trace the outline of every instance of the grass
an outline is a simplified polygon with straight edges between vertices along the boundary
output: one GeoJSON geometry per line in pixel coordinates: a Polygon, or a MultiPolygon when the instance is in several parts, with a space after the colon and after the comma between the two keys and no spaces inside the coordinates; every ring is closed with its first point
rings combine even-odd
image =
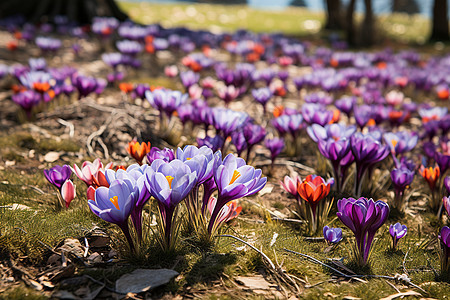
{"type": "MultiPolygon", "coordinates": [[[[397,253],[390,250],[391,242],[387,225],[394,222],[389,221],[379,230],[371,259],[371,268],[359,271],[352,262],[350,252],[353,241],[351,232],[346,231],[346,239],[331,252],[324,252],[328,246],[322,241],[318,242],[305,241],[297,225],[284,224],[267,220],[264,224],[247,221],[256,215],[260,218],[265,216],[261,209],[247,202],[243,207],[243,218],[237,220],[234,225],[228,228],[227,233],[236,235],[250,242],[263,251],[274,261],[283,262],[283,268],[289,273],[305,279],[311,287],[305,289],[301,297],[307,299],[323,298],[327,295],[334,295],[340,298],[347,296],[358,297],[364,299],[378,299],[395,293],[394,289],[383,279],[368,279],[364,282],[329,281],[333,274],[330,270],[293,254],[286,253],[283,248],[310,255],[328,264],[328,259],[339,259],[348,267],[361,274],[372,274],[393,276],[404,272],[402,265],[405,253],[409,250],[405,265],[411,279],[429,293],[430,297],[444,299],[450,287],[448,283],[438,281],[431,269],[439,269],[437,245],[436,237],[419,231],[414,219],[407,217],[401,221],[410,227],[407,237],[401,241],[397,253]],[[278,237],[274,245],[270,246],[274,233],[278,233],[278,237]]],[[[65,238],[76,238],[83,237],[85,232],[97,224],[111,234],[117,246],[123,244],[123,237],[118,229],[101,221],[90,212],[84,202],[85,186],[77,180],[78,196],[70,210],[55,209],[56,198],[41,172],[22,172],[9,170],[0,172],[0,176],[4,181],[0,186],[0,205],[16,203],[27,205],[32,210],[1,210],[0,243],[3,255],[10,252],[14,257],[26,255],[28,262],[39,265],[45,262],[47,249],[41,242],[53,247],[65,238]],[[41,195],[33,189],[22,187],[33,185],[45,191],[45,195],[41,195]]],[[[209,290],[221,279],[231,289],[223,296],[232,298],[236,292],[230,280],[237,276],[264,272],[264,264],[260,255],[247,247],[241,249],[242,244],[229,238],[220,238],[213,250],[205,251],[189,241],[188,237],[184,236],[181,245],[176,252],[168,256],[158,251],[151,238],[147,246],[146,254],[110,268],[102,269],[80,269],[79,274],[88,274],[97,278],[106,278],[111,281],[138,267],[174,267],[181,275],[176,281],[157,291],[159,293],[179,293],[188,289],[209,290]]],[[[9,295],[13,299],[22,298],[22,292],[12,290],[9,295]]],[[[434,218],[430,215],[424,215],[424,224],[428,224],[434,218]]],[[[282,208],[282,203],[275,203],[273,207],[282,208]]],[[[332,225],[343,227],[338,220],[332,225]]],[[[436,230],[425,225],[428,232],[436,230]]],[[[121,251],[123,257],[129,256],[121,251]]]]}
{"type": "MultiPolygon", "coordinates": [[[[114,245],[118,249],[122,260],[110,267],[100,268],[78,268],[77,275],[86,274],[106,282],[112,282],[124,274],[140,267],[159,268],[173,268],[181,274],[170,284],[155,291],[156,295],[189,293],[191,289],[213,294],[220,288],[220,294],[211,299],[257,298],[256,295],[243,292],[234,286],[234,277],[243,275],[268,274],[260,254],[232,239],[221,237],[212,249],[204,250],[185,233],[176,252],[168,254],[160,252],[151,236],[144,245],[144,251],[137,257],[131,257],[124,246],[124,238],[116,226],[103,222],[91,213],[86,204],[86,186],[76,178],[77,196],[69,210],[57,208],[56,192],[45,179],[42,173],[42,166],[26,166],[31,161],[23,155],[32,149],[41,154],[51,151],[77,152],[81,147],[70,141],[37,137],[24,130],[13,134],[0,136],[0,154],[4,159],[19,162],[28,168],[9,168],[0,171],[0,206],[8,206],[14,203],[26,205],[30,210],[11,210],[6,207],[0,209],[0,259],[8,256],[26,258],[24,262],[30,266],[45,266],[48,250],[45,245],[53,247],[66,238],[82,238],[88,230],[97,225],[110,234],[114,245]]],[[[360,270],[353,264],[350,252],[353,242],[352,233],[344,228],[345,240],[333,250],[329,252],[324,241],[311,242],[304,239],[301,226],[271,221],[264,210],[246,201],[242,201],[243,213],[223,232],[235,235],[249,242],[269,256],[272,261],[278,261],[286,271],[307,281],[302,294],[297,296],[305,299],[357,297],[364,299],[377,299],[395,294],[396,290],[383,279],[367,279],[363,282],[331,280],[334,274],[329,269],[282,250],[285,248],[312,256],[331,265],[330,259],[340,260],[349,268],[360,274],[372,274],[392,276],[403,273],[403,261],[412,281],[429,293],[423,296],[444,299],[449,295],[450,285],[432,271],[439,268],[439,260],[436,233],[441,225],[432,214],[423,214],[419,220],[407,215],[399,220],[392,218],[377,233],[369,268],[360,270]],[[400,241],[398,252],[390,250],[391,239],[388,233],[388,225],[398,221],[407,224],[409,229],[408,235],[400,241]],[[276,242],[271,246],[274,233],[279,234],[276,242]]],[[[205,28],[215,30],[231,31],[243,27],[256,32],[281,32],[292,35],[308,35],[317,33],[324,19],[324,14],[311,12],[301,8],[291,8],[287,11],[260,11],[242,6],[220,6],[210,5],[127,3],[121,2],[121,6],[135,19],[144,23],[160,22],[165,26],[185,25],[196,29],[205,28]]],[[[421,43],[429,27],[429,22],[419,17],[408,19],[401,15],[379,16],[388,35],[395,37],[403,36],[405,41],[421,43]]],[[[0,296],[0,299],[45,298],[29,289],[15,288],[0,296]]],[[[152,85],[179,88],[179,83],[160,77],[149,76],[145,78],[130,78],[131,82],[146,82],[152,85]]],[[[316,168],[321,173],[327,173],[324,159],[319,159],[316,168]]],[[[278,199],[271,207],[282,211],[287,205],[278,199]]],[[[390,280],[403,291],[413,289],[390,280]]],[[[367,195],[380,196],[379,192],[372,188],[367,195]]],[[[344,227],[339,221],[335,220],[333,226],[344,227]]],[[[328,221],[335,219],[335,212],[331,212],[328,221]]],[[[251,199],[257,202],[261,199],[251,199]]]]}
{"type": "MultiPolygon", "coordinates": [[[[216,32],[228,32],[240,29],[246,29],[257,33],[272,32],[280,32],[288,35],[301,36],[309,36],[319,33],[325,20],[324,12],[311,11],[305,8],[297,7],[290,7],[284,10],[259,10],[241,5],[185,4],[186,3],[165,4],[141,2],[141,3],[121,1],[119,5],[132,19],[144,24],[159,23],[167,27],[186,26],[192,29],[206,29],[216,32]]],[[[378,27],[384,31],[387,37],[406,43],[424,44],[427,38],[431,28],[430,20],[420,15],[410,15],[398,14],[377,15],[378,27]]],[[[358,20],[362,20],[362,16],[358,14],[358,20]]]]}

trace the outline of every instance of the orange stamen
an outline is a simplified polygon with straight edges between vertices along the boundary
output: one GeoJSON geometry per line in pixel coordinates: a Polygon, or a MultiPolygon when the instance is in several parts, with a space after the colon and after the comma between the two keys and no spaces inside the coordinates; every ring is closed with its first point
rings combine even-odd
{"type": "Polygon", "coordinates": [[[171,185],[174,178],[173,176],[166,176],[166,178],[169,184],[169,188],[171,188],[171,185]]]}
{"type": "Polygon", "coordinates": [[[110,198],[111,203],[114,205],[117,210],[121,210],[120,209],[118,202],[118,196],[112,196],[114,197],[110,198]]]}
{"type": "Polygon", "coordinates": [[[229,184],[231,185],[232,184],[241,176],[240,172],[239,172],[236,170],[234,170],[232,177],[229,184]]]}

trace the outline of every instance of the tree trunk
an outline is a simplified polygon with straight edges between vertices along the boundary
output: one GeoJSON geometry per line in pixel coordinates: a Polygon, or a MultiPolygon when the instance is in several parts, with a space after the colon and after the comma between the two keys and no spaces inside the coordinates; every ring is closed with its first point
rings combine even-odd
{"type": "Polygon", "coordinates": [[[362,25],[361,36],[361,45],[364,46],[372,46],[374,43],[374,16],[372,6],[372,0],[364,0],[365,8],[365,15],[364,20],[362,25]]]}
{"type": "Polygon", "coordinates": [[[432,30],[430,40],[436,40],[447,41],[450,39],[449,32],[449,21],[447,12],[448,8],[447,0],[434,0],[433,10],[432,25],[432,30]]]}
{"type": "Polygon", "coordinates": [[[337,30],[343,29],[341,15],[341,1],[339,0],[326,0],[327,14],[326,24],[325,27],[326,29],[337,30]]]}
{"type": "Polygon", "coordinates": [[[355,35],[354,20],[354,16],[355,6],[356,0],[350,0],[350,2],[348,5],[346,15],[346,35],[347,43],[350,47],[355,45],[355,35]]]}
{"type": "Polygon", "coordinates": [[[33,0],[0,0],[0,18],[3,18],[15,15],[23,15],[27,21],[36,23],[37,22],[53,22],[56,15],[64,15],[68,17],[70,21],[80,24],[84,24],[91,23],[94,16],[101,16],[114,17],[121,21],[127,20],[128,16],[120,10],[114,0],[43,0],[39,1],[33,0]]]}

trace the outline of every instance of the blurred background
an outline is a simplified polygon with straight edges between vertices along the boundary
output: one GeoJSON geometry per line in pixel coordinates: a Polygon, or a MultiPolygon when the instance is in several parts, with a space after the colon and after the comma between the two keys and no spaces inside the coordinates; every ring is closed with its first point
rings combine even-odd
{"type": "Polygon", "coordinates": [[[234,31],[240,29],[245,29],[257,32],[281,32],[287,35],[312,38],[338,39],[344,41],[348,47],[364,47],[389,43],[391,41],[416,45],[423,45],[430,41],[449,42],[449,9],[448,0],[298,0],[195,0],[191,1],[177,0],[129,0],[125,1],[103,0],[45,0],[41,1],[29,0],[3,0],[0,4],[0,19],[20,13],[30,20],[36,22],[52,20],[55,15],[68,15],[70,19],[79,23],[90,23],[94,15],[113,16],[122,21],[129,17],[134,21],[144,24],[159,23],[164,27],[185,26],[192,29],[205,29],[213,32],[234,31]]]}

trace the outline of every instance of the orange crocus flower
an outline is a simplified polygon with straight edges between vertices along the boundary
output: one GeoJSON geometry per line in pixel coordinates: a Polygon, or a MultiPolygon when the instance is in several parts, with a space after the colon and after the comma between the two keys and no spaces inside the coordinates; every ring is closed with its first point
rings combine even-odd
{"type": "Polygon", "coordinates": [[[142,161],[146,154],[150,152],[151,145],[150,142],[145,143],[145,142],[140,143],[134,140],[133,141],[128,143],[127,150],[128,153],[140,164],[142,164],[142,161]]]}
{"type": "Polygon", "coordinates": [[[440,171],[439,166],[435,166],[435,168],[431,167],[426,168],[422,165],[419,171],[422,176],[427,182],[428,183],[431,190],[434,190],[435,186],[440,175],[440,171]]]}
{"type": "Polygon", "coordinates": [[[319,201],[326,197],[329,193],[331,188],[331,184],[326,182],[321,176],[308,175],[301,183],[299,183],[297,188],[299,194],[303,199],[309,203],[311,207],[314,214],[315,214],[315,209],[319,201]]]}
{"type": "Polygon", "coordinates": [[[119,88],[122,92],[126,93],[130,93],[133,89],[133,84],[129,83],[128,83],[123,82],[119,84],[119,88]]]}
{"type": "Polygon", "coordinates": [[[276,118],[282,115],[284,111],[284,106],[280,105],[278,106],[276,106],[273,111],[273,116],[276,118]]]}

